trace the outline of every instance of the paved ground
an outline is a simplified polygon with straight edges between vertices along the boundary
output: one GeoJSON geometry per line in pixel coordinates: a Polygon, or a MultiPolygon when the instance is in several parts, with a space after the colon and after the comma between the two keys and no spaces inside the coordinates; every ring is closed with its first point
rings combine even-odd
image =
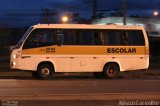
{"type": "MultiPolygon", "coordinates": [[[[45,80],[27,80],[5,79],[1,79],[0,82],[0,98],[6,97],[13,97],[19,99],[23,99],[27,98],[27,100],[31,98],[36,98],[44,100],[42,99],[52,100],[56,99],[60,100],[64,98],[65,99],[71,100],[75,99],[82,100],[98,99],[97,96],[103,96],[100,99],[105,100],[115,99],[115,100],[119,99],[120,95],[124,95],[129,94],[129,96],[125,99],[134,98],[130,96],[132,95],[139,95],[141,96],[149,94],[149,95],[154,94],[159,94],[160,92],[160,87],[159,82],[160,84],[160,79],[125,79],[119,80],[121,79],[113,80],[108,80],[88,79],[65,79],[45,80]],[[77,95],[80,96],[80,98],[68,98],[68,96],[73,97],[77,95]],[[118,97],[114,96],[109,97],[106,95],[113,95],[111,94],[119,96],[118,97]],[[90,98],[85,95],[88,95],[94,98],[90,98]],[[67,98],[64,97],[67,96],[67,98]],[[81,96],[83,97],[82,99],[81,96]]],[[[151,97],[154,99],[160,99],[159,95],[151,97]]],[[[148,97],[144,97],[143,99],[148,99],[148,97]]],[[[134,99],[139,98],[139,96],[138,96],[134,99]]]]}
{"type": "Polygon", "coordinates": [[[7,101],[12,100],[8,102],[17,102],[20,104],[25,106],[27,102],[28,103],[33,106],[38,105],[36,106],[44,104],[43,105],[47,104],[61,106],[70,106],[72,103],[72,106],[89,106],[93,105],[96,106],[109,106],[116,103],[116,106],[118,105],[119,101],[130,100],[135,101],[139,100],[140,101],[160,101],[160,79],[120,79],[112,80],[84,79],[86,78],[78,79],[70,79],[60,78],[62,79],[48,80],[28,80],[6,79],[1,79],[0,82],[0,100],[2,100],[2,103],[7,101]]]}

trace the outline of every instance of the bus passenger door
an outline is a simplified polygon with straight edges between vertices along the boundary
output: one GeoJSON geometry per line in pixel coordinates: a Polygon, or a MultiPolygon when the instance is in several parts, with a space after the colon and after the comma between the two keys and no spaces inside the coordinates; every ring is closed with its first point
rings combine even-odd
{"type": "Polygon", "coordinates": [[[57,67],[56,72],[70,72],[70,56],[64,52],[68,51],[66,50],[66,46],[65,48],[62,44],[61,46],[57,46],[56,51],[57,65],[56,64],[57,67]]]}

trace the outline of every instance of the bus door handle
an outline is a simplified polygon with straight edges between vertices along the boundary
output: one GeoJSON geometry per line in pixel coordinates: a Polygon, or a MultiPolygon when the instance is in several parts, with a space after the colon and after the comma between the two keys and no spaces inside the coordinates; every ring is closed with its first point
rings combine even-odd
{"type": "Polygon", "coordinates": [[[27,58],[31,58],[31,56],[22,56],[22,59],[27,58]]]}

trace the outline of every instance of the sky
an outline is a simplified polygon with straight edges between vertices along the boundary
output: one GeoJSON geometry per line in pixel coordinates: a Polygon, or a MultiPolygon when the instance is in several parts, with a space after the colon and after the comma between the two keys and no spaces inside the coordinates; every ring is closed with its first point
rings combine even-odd
{"type": "MultiPolygon", "coordinates": [[[[90,18],[92,14],[92,0],[0,0],[0,24],[6,24],[13,27],[21,27],[28,26],[34,24],[36,24],[40,22],[42,17],[41,14],[42,14],[42,10],[41,9],[47,8],[52,10],[56,10],[58,13],[63,15],[64,13],[71,12],[76,12],[80,13],[80,16],[86,18],[90,18]]],[[[151,16],[153,11],[160,11],[160,0],[126,0],[127,2],[127,14],[130,15],[150,16],[151,16]]],[[[98,0],[97,9],[110,10],[118,9],[122,9],[122,0],[98,0]]]]}

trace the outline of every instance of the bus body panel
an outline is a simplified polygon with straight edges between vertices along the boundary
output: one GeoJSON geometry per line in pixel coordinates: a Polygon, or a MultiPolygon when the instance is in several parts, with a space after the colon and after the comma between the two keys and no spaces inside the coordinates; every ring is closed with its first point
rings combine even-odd
{"type": "MultiPolygon", "coordinates": [[[[55,48],[55,52],[53,53],[45,53],[45,51],[42,51],[43,48],[36,48],[36,50],[32,49],[28,50],[23,50],[21,56],[21,62],[16,62],[20,64],[17,66],[21,69],[26,70],[37,70],[37,67],[40,62],[49,61],[47,62],[52,62],[52,64],[56,67],[55,72],[98,72],[103,70],[103,66],[107,63],[110,62],[114,62],[119,64],[121,71],[129,70],[133,70],[147,68],[147,61],[148,63],[146,56],[142,54],[145,54],[145,47],[135,47],[137,51],[136,52],[138,53],[134,54],[130,54],[116,53],[117,54],[112,53],[107,54],[106,52],[108,48],[123,48],[125,51],[124,47],[110,47],[106,46],[102,47],[86,47],[80,46],[82,47],[76,46],[72,47],[62,46],[53,46],[53,48],[55,48]],[[85,48],[89,49],[88,50],[86,53],[82,51],[85,51],[85,48]],[[94,52],[91,51],[97,50],[98,48],[97,54],[94,52]],[[41,51],[44,53],[39,52],[37,51],[41,51]],[[80,51],[77,50],[80,49],[80,51]],[[72,54],[70,52],[71,50],[72,54]],[[88,53],[87,55],[85,54],[88,53]]],[[[135,48],[133,47],[127,47],[130,48],[135,48]]],[[[50,47],[51,49],[52,47],[52,46],[50,47]]]]}
{"type": "MultiPolygon", "coordinates": [[[[105,65],[105,64],[113,62],[118,64],[120,68],[120,71],[134,70],[143,69],[147,69],[149,65],[149,45],[147,35],[145,31],[142,27],[136,27],[138,26],[132,27],[124,27],[112,25],[104,27],[102,27],[98,25],[95,27],[95,25],[89,25],[88,27],[85,25],[83,25],[79,28],[84,29],[104,29],[102,30],[109,29],[121,29],[126,30],[124,29],[135,30],[142,30],[144,36],[145,44],[144,46],[117,46],[109,45],[111,46],[104,45],[100,46],[94,45],[96,46],[82,45],[61,45],[59,46],[57,45],[40,47],[36,48],[27,49],[23,49],[24,44],[30,33],[28,35],[22,44],[20,48],[16,49],[13,50],[11,56],[11,62],[10,64],[12,69],[16,69],[27,70],[36,71],[38,66],[41,62],[51,62],[55,68],[55,72],[102,72],[105,65]]],[[[67,29],[68,28],[77,29],[79,25],[68,25],[70,26],[65,25],[62,27],[62,25],[35,25],[37,26],[33,26],[33,31],[34,29],[43,28],[50,28],[48,29],[55,28],[63,28],[67,29]]]]}

